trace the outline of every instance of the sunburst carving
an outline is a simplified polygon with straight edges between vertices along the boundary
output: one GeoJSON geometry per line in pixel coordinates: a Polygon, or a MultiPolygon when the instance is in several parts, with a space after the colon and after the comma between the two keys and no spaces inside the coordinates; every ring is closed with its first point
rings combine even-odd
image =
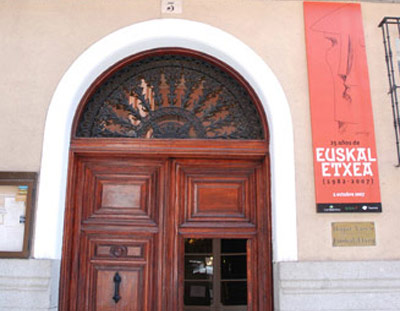
{"type": "Polygon", "coordinates": [[[76,135],[80,137],[116,137],[139,138],[176,138],[180,139],[189,138],[214,139],[263,139],[264,135],[261,120],[254,103],[246,90],[237,81],[224,71],[210,63],[194,57],[169,54],[171,55],[152,56],[125,66],[105,80],[89,99],[81,116],[76,135]]]}

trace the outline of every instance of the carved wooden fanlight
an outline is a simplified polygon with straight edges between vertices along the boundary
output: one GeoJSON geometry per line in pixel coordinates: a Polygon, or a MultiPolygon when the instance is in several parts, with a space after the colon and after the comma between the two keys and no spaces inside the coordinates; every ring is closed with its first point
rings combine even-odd
{"type": "Polygon", "coordinates": [[[246,88],[226,70],[197,55],[169,51],[162,53],[151,53],[147,56],[137,59],[119,68],[101,82],[87,98],[77,125],[76,137],[108,137],[182,139],[186,138],[209,139],[264,139],[265,135],[261,118],[253,99],[246,88]]]}

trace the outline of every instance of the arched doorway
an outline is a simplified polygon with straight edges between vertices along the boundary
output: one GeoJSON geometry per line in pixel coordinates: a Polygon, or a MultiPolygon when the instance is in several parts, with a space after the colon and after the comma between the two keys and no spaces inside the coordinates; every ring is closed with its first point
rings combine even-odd
{"type": "Polygon", "coordinates": [[[230,34],[209,25],[182,19],[157,19],[134,24],[111,33],[91,46],[73,62],[60,81],[52,98],[47,115],[44,135],[37,208],[35,218],[33,249],[33,257],[60,260],[62,243],[70,138],[73,119],[80,100],[88,88],[102,72],[125,57],[151,49],[172,46],[193,49],[211,55],[228,64],[242,75],[251,85],[260,99],[267,116],[270,133],[271,189],[273,244],[273,252],[274,262],[297,260],[297,241],[293,130],[289,106],[281,85],[266,63],[248,46],[230,34]]]}
{"type": "Polygon", "coordinates": [[[147,51],[121,61],[98,78],[83,98],[75,118],[72,135],[70,153],[69,185],[65,221],[60,294],[60,310],[272,310],[272,261],[270,191],[267,123],[257,96],[245,80],[230,67],[207,55],[184,49],[163,49],[147,51]]]}

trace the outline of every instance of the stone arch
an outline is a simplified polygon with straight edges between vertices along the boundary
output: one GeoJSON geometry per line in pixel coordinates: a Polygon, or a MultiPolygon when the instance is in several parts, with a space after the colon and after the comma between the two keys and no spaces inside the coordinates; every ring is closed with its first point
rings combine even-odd
{"type": "Polygon", "coordinates": [[[261,101],[268,121],[270,136],[272,221],[274,261],[297,260],[296,206],[295,195],[294,148],[292,122],[289,107],[281,86],[276,77],[262,59],[244,43],[226,32],[208,25],[192,21],[173,19],[158,19],[135,24],[119,30],[105,37],[90,47],[76,59],[59,83],[50,104],[45,127],[34,240],[34,258],[61,259],[61,253],[65,199],[68,171],[68,154],[72,123],[77,107],[83,95],[96,78],[114,64],[128,56],[150,49],[165,47],[181,47],[199,51],[210,55],[229,65],[241,74],[254,89],[261,101]]]}

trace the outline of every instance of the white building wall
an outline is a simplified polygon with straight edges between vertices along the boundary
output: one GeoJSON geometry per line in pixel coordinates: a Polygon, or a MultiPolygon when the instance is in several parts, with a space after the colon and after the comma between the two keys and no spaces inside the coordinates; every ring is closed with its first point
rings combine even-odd
{"type": "Polygon", "coordinates": [[[315,212],[312,171],[312,156],[302,1],[244,0],[209,0],[183,1],[183,13],[174,17],[200,22],[162,20],[173,16],[161,13],[160,0],[111,1],[93,0],[81,1],[59,0],[2,0],[0,11],[0,113],[3,117],[0,127],[0,168],[4,171],[36,171],[40,173],[40,192],[35,227],[33,259],[0,259],[0,310],[56,310],[62,237],[69,135],[76,106],[85,91],[98,75],[123,57],[150,48],[173,45],[199,50],[217,57],[239,71],[252,85],[263,102],[271,132],[273,203],[275,309],[283,311],[345,311],[400,310],[400,265],[400,241],[397,237],[400,212],[398,201],[399,169],[395,167],[395,150],[393,128],[381,32],[376,26],[384,16],[400,16],[400,5],[380,2],[362,2],[362,8],[371,88],[382,195],[383,213],[375,215],[322,215],[315,212]],[[330,225],[334,221],[374,221],[376,226],[377,245],[373,247],[332,247],[330,225]],[[155,19],[151,27],[138,22],[155,19]]]}

